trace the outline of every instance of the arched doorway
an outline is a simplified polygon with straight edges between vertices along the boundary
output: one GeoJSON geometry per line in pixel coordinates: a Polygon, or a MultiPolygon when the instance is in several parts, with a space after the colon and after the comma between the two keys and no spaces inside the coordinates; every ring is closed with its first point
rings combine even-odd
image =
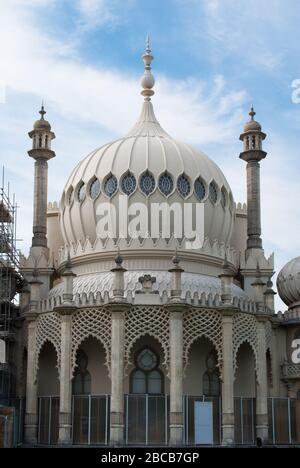
{"type": "Polygon", "coordinates": [[[207,337],[199,337],[192,345],[189,354],[189,361],[185,373],[183,384],[183,390],[185,402],[185,438],[187,444],[219,444],[221,439],[221,407],[220,403],[221,387],[220,375],[218,365],[218,357],[216,349],[213,343],[207,337]]]}
{"type": "Polygon", "coordinates": [[[38,443],[48,445],[57,443],[59,427],[59,395],[60,389],[59,382],[59,378],[57,366],[57,356],[55,348],[53,344],[48,341],[46,341],[41,349],[39,356],[39,360],[37,380],[38,412],[38,443]]]}
{"type": "Polygon", "coordinates": [[[254,351],[248,342],[243,342],[238,351],[236,359],[236,369],[234,385],[234,405],[235,427],[235,442],[238,444],[254,444],[256,439],[255,428],[255,421],[256,405],[255,401],[256,393],[256,383],[255,360],[254,351]]]}
{"type": "Polygon", "coordinates": [[[169,390],[169,382],[165,375],[163,350],[160,344],[155,338],[145,335],[138,340],[133,347],[130,354],[130,365],[128,369],[128,376],[125,382],[125,388],[128,393],[125,396],[125,411],[126,425],[125,438],[127,444],[154,445],[160,445],[167,444],[168,440],[169,412],[169,398],[166,392],[169,390]]]}
{"type": "Polygon", "coordinates": [[[72,400],[73,422],[73,443],[78,445],[85,444],[107,444],[109,437],[109,415],[110,393],[110,380],[108,374],[108,370],[105,364],[106,359],[105,354],[105,350],[101,342],[92,337],[87,337],[80,345],[76,354],[76,365],[73,376],[72,383],[72,400]]]}

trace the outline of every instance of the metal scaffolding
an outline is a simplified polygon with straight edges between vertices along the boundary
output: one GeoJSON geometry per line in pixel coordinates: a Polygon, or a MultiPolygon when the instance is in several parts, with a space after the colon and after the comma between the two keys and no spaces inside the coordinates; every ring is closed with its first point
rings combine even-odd
{"type": "Polygon", "coordinates": [[[9,184],[5,190],[4,172],[3,168],[2,184],[0,191],[0,343],[1,347],[0,352],[0,399],[14,397],[15,391],[15,371],[14,358],[16,322],[19,318],[18,294],[22,283],[22,278],[19,271],[19,253],[16,246],[16,235],[17,205],[15,201],[15,196],[10,196],[9,184]]]}

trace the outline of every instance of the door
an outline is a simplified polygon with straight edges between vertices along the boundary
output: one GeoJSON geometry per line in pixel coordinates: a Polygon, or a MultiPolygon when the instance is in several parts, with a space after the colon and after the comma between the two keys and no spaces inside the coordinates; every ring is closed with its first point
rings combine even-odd
{"type": "Polygon", "coordinates": [[[213,402],[206,402],[194,401],[195,423],[195,444],[200,445],[208,445],[213,444],[213,402]]]}

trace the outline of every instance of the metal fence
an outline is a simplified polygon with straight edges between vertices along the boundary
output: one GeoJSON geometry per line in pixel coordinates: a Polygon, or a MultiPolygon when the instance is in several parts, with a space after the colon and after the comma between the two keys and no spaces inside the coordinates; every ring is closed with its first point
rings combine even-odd
{"type": "Polygon", "coordinates": [[[269,429],[269,439],[270,443],[275,445],[286,444],[300,444],[300,400],[289,398],[269,398],[268,401],[269,429]]]}
{"type": "MultiPolygon", "coordinates": [[[[125,400],[125,422],[124,437],[126,445],[138,445],[159,446],[168,445],[169,441],[170,407],[169,395],[128,394],[124,396],[125,400]]],[[[89,395],[87,396],[72,396],[72,440],[74,445],[109,445],[110,433],[110,395],[89,395]]],[[[300,400],[285,398],[268,398],[269,433],[269,443],[274,445],[287,444],[285,445],[300,444],[300,400]]],[[[184,445],[195,445],[195,401],[212,402],[213,422],[213,445],[221,445],[222,437],[221,412],[221,399],[217,397],[212,397],[185,395],[183,399],[184,415],[184,445]]],[[[235,431],[235,443],[242,445],[254,445],[256,441],[256,427],[255,414],[256,402],[254,398],[234,398],[235,431]]],[[[38,443],[49,445],[56,444],[58,440],[59,424],[59,397],[39,397],[38,443]]],[[[14,426],[13,430],[15,445],[23,439],[23,419],[24,401],[15,410],[14,426]]],[[[3,417],[2,424],[6,422],[3,417]]]]}
{"type": "Polygon", "coordinates": [[[169,438],[169,395],[127,394],[129,395],[125,395],[125,441],[127,445],[167,445],[169,438]]]}

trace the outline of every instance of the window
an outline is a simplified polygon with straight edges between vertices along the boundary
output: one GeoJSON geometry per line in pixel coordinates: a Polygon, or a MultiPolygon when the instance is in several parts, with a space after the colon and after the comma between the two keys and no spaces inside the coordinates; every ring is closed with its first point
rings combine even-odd
{"type": "Polygon", "coordinates": [[[177,181],[177,188],[180,194],[183,198],[186,198],[190,193],[191,189],[191,185],[189,179],[184,174],[180,176],[177,181]]]}
{"type": "Polygon", "coordinates": [[[195,192],[197,197],[201,202],[205,197],[206,193],[206,191],[204,183],[201,178],[197,178],[194,185],[195,188],[195,192]]]}
{"type": "Polygon", "coordinates": [[[84,199],[86,195],[86,188],[84,183],[83,182],[79,185],[77,195],[78,193],[78,198],[79,202],[82,202],[84,199]]]}
{"type": "Polygon", "coordinates": [[[146,195],[150,195],[155,189],[155,180],[152,174],[148,171],[146,171],[142,176],[140,180],[140,188],[142,192],[146,195]]]}
{"type": "Polygon", "coordinates": [[[161,175],[158,182],[159,188],[162,193],[167,196],[173,191],[173,186],[174,186],[172,177],[167,173],[166,173],[162,175],[161,175]]]}
{"type": "Polygon", "coordinates": [[[134,176],[134,175],[129,172],[123,177],[121,184],[122,191],[127,195],[129,196],[130,195],[135,191],[136,187],[136,180],[134,176]]]}
{"type": "Polygon", "coordinates": [[[87,369],[88,365],[88,358],[84,351],[80,350],[77,355],[76,363],[77,367],[76,366],[75,374],[73,380],[73,395],[87,395],[91,393],[91,378],[90,374],[87,369]]]}
{"type": "Polygon", "coordinates": [[[117,190],[118,184],[116,177],[114,175],[110,175],[106,180],[104,186],[104,190],[105,194],[109,197],[111,197],[115,194],[117,190]]]}
{"type": "Polygon", "coordinates": [[[150,394],[159,394],[163,393],[163,377],[161,371],[158,369],[159,363],[158,355],[149,348],[145,348],[139,352],[135,359],[136,367],[131,374],[131,393],[150,394]]]}
{"type": "Polygon", "coordinates": [[[203,376],[203,394],[206,396],[219,396],[220,392],[220,387],[219,374],[217,368],[217,361],[215,353],[212,352],[207,355],[206,364],[207,369],[203,376]]]}
{"type": "Polygon", "coordinates": [[[224,209],[225,209],[227,203],[227,199],[225,190],[226,189],[222,188],[221,193],[221,204],[224,209]]]}
{"type": "Polygon", "coordinates": [[[216,184],[213,182],[211,182],[209,188],[209,198],[212,203],[215,204],[217,203],[218,195],[218,190],[216,184]]]}
{"type": "Polygon", "coordinates": [[[99,196],[100,192],[100,181],[98,179],[94,179],[90,186],[90,197],[94,200],[99,196]]]}

